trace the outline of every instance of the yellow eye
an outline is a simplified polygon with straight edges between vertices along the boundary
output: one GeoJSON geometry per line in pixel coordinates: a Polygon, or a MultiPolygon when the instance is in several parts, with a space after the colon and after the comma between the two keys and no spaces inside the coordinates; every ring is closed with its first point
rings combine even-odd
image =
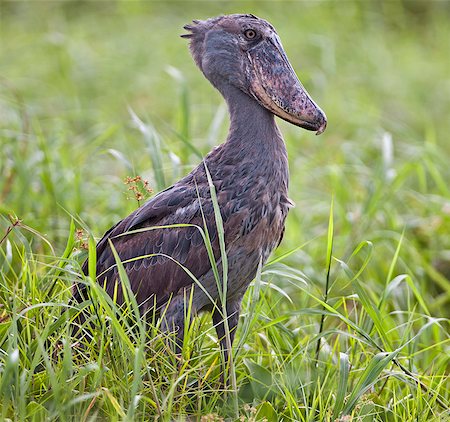
{"type": "Polygon", "coordinates": [[[255,30],[251,29],[248,29],[244,31],[244,35],[247,39],[251,40],[255,38],[257,34],[255,30]]]}

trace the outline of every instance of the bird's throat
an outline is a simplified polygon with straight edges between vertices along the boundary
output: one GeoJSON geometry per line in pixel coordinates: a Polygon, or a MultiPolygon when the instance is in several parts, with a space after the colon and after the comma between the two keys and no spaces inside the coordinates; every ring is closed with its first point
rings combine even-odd
{"type": "Polygon", "coordinates": [[[223,94],[227,102],[230,116],[230,126],[227,141],[227,147],[231,148],[235,151],[244,151],[257,156],[260,155],[264,156],[278,154],[286,155],[285,145],[283,139],[275,121],[274,115],[259,104],[256,100],[237,88],[230,86],[223,94]]]}

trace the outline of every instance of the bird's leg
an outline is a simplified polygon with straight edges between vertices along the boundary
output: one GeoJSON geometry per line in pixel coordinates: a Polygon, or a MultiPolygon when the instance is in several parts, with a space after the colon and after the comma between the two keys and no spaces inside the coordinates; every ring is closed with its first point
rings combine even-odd
{"type": "Polygon", "coordinates": [[[230,369],[230,355],[232,352],[231,348],[233,343],[239,319],[241,300],[231,302],[226,304],[226,319],[228,323],[229,340],[227,335],[225,323],[225,315],[223,315],[223,311],[218,304],[214,309],[212,315],[213,322],[215,327],[223,356],[223,372],[221,376],[221,381],[223,384],[225,373],[230,369]]]}
{"type": "Polygon", "coordinates": [[[161,325],[161,330],[166,333],[175,332],[176,334],[175,342],[174,346],[174,350],[177,355],[181,355],[182,351],[184,337],[185,317],[185,301],[183,296],[180,295],[173,297],[167,307],[163,313],[163,319],[161,325]]]}
{"type": "Polygon", "coordinates": [[[161,326],[161,330],[164,332],[175,332],[176,334],[174,352],[181,357],[183,346],[185,330],[186,318],[189,314],[190,323],[197,312],[195,306],[190,300],[190,296],[189,290],[186,290],[172,298],[163,313],[163,318],[161,326]]]}

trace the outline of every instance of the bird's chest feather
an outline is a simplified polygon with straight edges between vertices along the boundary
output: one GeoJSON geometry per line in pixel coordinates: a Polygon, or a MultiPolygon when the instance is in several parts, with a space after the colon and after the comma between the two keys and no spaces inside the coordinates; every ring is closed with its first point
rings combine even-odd
{"type": "Polygon", "coordinates": [[[272,251],[279,243],[283,234],[285,222],[289,208],[293,205],[288,196],[287,186],[288,182],[287,162],[285,166],[280,165],[265,169],[261,167],[259,172],[248,172],[245,165],[237,169],[235,173],[221,183],[218,192],[219,204],[221,208],[224,225],[231,224],[236,225],[236,230],[229,231],[234,233],[233,239],[227,239],[230,243],[237,245],[244,259],[252,255],[257,255],[264,263],[272,251]]]}

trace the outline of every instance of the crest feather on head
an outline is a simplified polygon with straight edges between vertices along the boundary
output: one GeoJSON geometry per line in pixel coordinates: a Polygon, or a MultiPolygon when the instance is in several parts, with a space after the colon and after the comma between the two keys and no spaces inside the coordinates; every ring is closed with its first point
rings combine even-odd
{"type": "Polygon", "coordinates": [[[203,52],[203,42],[206,32],[214,26],[223,16],[206,20],[193,20],[192,23],[184,25],[183,27],[188,33],[180,35],[183,38],[189,39],[190,41],[189,45],[191,53],[197,66],[202,70],[201,59],[203,52]]]}
{"type": "Polygon", "coordinates": [[[183,26],[184,29],[188,31],[190,31],[190,33],[180,35],[180,37],[185,38],[189,38],[193,37],[197,28],[196,29],[197,25],[202,21],[198,20],[192,20],[193,24],[187,24],[183,26]]]}
{"type": "Polygon", "coordinates": [[[204,53],[204,42],[206,33],[212,29],[217,25],[225,28],[230,27],[232,28],[234,23],[238,22],[242,19],[249,19],[259,21],[259,23],[273,28],[269,23],[259,18],[252,14],[233,14],[231,15],[223,15],[216,17],[203,20],[194,19],[192,22],[185,25],[182,27],[188,32],[180,35],[182,38],[189,39],[189,45],[191,53],[198,67],[202,70],[202,57],[204,53]]]}

